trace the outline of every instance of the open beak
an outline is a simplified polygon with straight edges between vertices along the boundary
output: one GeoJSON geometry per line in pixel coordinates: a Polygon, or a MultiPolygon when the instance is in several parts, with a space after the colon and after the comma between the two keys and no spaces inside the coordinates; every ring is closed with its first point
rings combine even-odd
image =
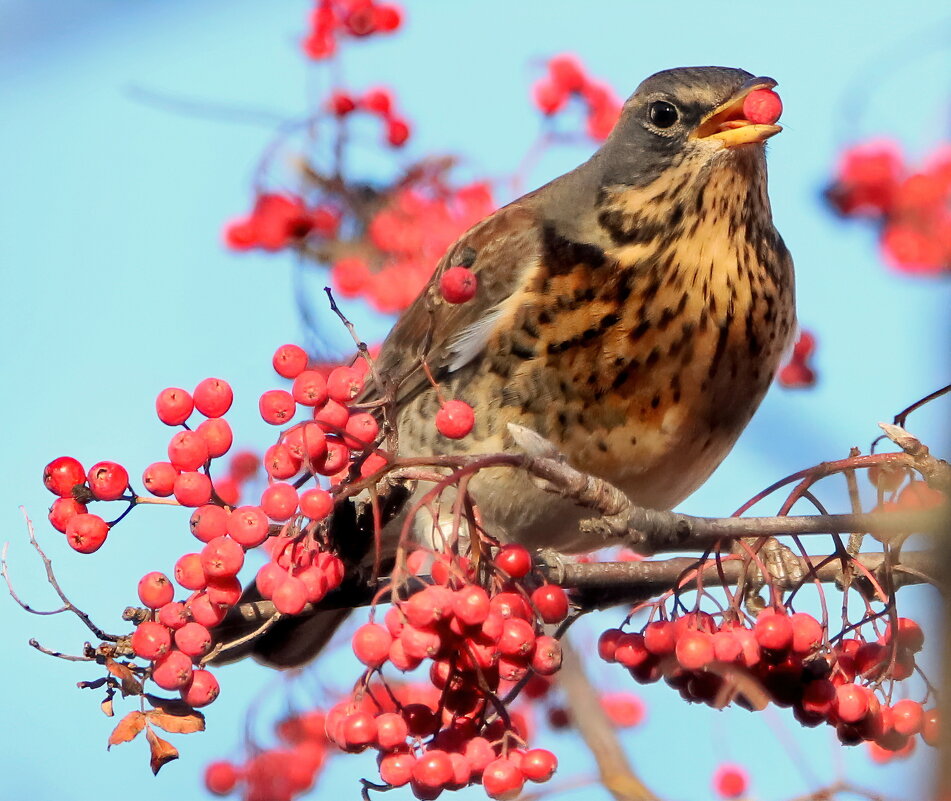
{"type": "Polygon", "coordinates": [[[754,124],[743,117],[743,104],[747,95],[757,89],[771,89],[777,85],[776,81],[767,77],[758,77],[747,82],[738,93],[703,119],[693,135],[695,139],[718,140],[726,147],[735,147],[747,144],[760,143],[781,131],[783,127],[773,124],[754,124]]]}

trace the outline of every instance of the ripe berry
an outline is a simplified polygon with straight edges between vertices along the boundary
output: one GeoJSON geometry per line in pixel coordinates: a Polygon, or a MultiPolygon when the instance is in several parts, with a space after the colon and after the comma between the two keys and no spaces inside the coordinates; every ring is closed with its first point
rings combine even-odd
{"type": "Polygon", "coordinates": [[[478,280],[476,274],[468,268],[463,266],[454,266],[446,270],[440,278],[439,284],[440,292],[446,301],[453,304],[465,303],[473,298],[477,292],[478,280]]]}
{"type": "Polygon", "coordinates": [[[208,503],[211,499],[213,488],[210,478],[203,473],[195,471],[179,473],[174,482],[173,493],[176,499],[181,505],[189,507],[199,507],[208,503]]]}
{"type": "Polygon", "coordinates": [[[193,471],[197,470],[208,461],[208,449],[204,439],[197,431],[184,430],[176,433],[170,440],[167,451],[170,463],[180,471],[193,471]]]}
{"type": "Polygon", "coordinates": [[[221,577],[237,575],[244,563],[244,550],[236,541],[226,536],[219,536],[207,543],[200,553],[200,563],[206,577],[221,577]]]}
{"type": "Polygon", "coordinates": [[[440,434],[451,439],[459,439],[466,436],[472,431],[474,424],[474,411],[468,403],[460,400],[449,400],[442,404],[435,417],[436,427],[440,434]]]}
{"type": "Polygon", "coordinates": [[[476,585],[468,585],[453,593],[453,613],[465,626],[480,626],[487,618],[491,609],[489,596],[483,588],[476,585]]]}
{"type": "Polygon", "coordinates": [[[401,118],[393,117],[387,123],[386,139],[389,144],[394,147],[401,147],[408,139],[410,134],[410,130],[408,122],[401,118]]]}
{"type": "Polygon", "coordinates": [[[785,650],[792,646],[794,633],[792,621],[785,613],[766,608],[758,616],[753,630],[757,640],[761,647],[773,650],[785,650]]]}
{"type": "Polygon", "coordinates": [[[263,463],[266,471],[271,478],[282,480],[292,477],[299,472],[301,465],[300,458],[294,454],[286,444],[276,444],[269,447],[265,452],[263,459],[263,463]]]}
{"type": "Polygon", "coordinates": [[[486,793],[490,798],[504,800],[513,799],[520,795],[525,781],[525,777],[515,760],[506,758],[499,758],[490,763],[483,771],[482,782],[486,793]]]}
{"type": "Polygon", "coordinates": [[[262,493],[260,504],[261,508],[269,518],[281,522],[288,520],[296,513],[298,504],[298,492],[291,484],[280,482],[269,485],[262,493]]]}
{"type": "Polygon", "coordinates": [[[532,558],[530,552],[522,546],[508,543],[501,548],[493,561],[495,566],[513,578],[522,578],[532,570],[532,558]]]}
{"type": "Polygon", "coordinates": [[[258,546],[268,538],[269,532],[269,525],[268,518],[264,511],[258,506],[243,506],[234,510],[227,518],[226,533],[238,544],[247,548],[252,548],[258,546]]]}
{"type": "Polygon", "coordinates": [[[554,624],[563,621],[568,614],[569,606],[567,594],[560,586],[548,584],[537,588],[531,595],[532,603],[545,623],[554,624]]]}
{"type": "Polygon", "coordinates": [[[894,729],[901,734],[908,736],[912,736],[920,732],[924,724],[924,712],[921,704],[910,699],[904,699],[897,702],[891,707],[894,729]]]}
{"type": "Polygon", "coordinates": [[[636,726],[643,721],[645,714],[644,705],[640,698],[627,691],[602,695],[601,700],[601,705],[613,724],[620,728],[628,728],[636,726]]]}
{"type": "MultiPolygon", "coordinates": [[[[898,643],[899,648],[907,649],[913,652],[917,652],[922,649],[924,641],[924,635],[918,623],[911,619],[902,617],[897,619],[898,643]]],[[[893,630],[890,622],[883,637],[886,644],[890,642],[893,630]]]]}
{"type": "Polygon", "coordinates": [[[95,552],[104,542],[109,531],[109,525],[98,515],[86,513],[73,516],[67,523],[65,533],[69,546],[81,553],[87,554],[95,552]]]}
{"type": "Polygon", "coordinates": [[[547,749],[536,748],[526,751],[522,756],[519,764],[521,771],[528,780],[539,783],[548,781],[556,772],[558,763],[555,755],[547,749]]]}
{"type": "Polygon", "coordinates": [[[382,755],[379,762],[380,779],[387,784],[397,787],[403,786],[411,781],[414,767],[417,760],[415,756],[410,753],[397,752],[382,755]]]}
{"type": "Polygon", "coordinates": [[[676,643],[673,625],[670,621],[659,620],[649,623],[644,630],[644,643],[647,650],[654,655],[661,656],[673,653],[676,643]]]}
{"type": "Polygon", "coordinates": [[[190,529],[192,534],[201,541],[206,543],[217,537],[227,533],[227,527],[231,512],[223,507],[213,504],[207,504],[195,509],[192,513],[190,519],[190,529]]]}
{"type": "Polygon", "coordinates": [[[326,402],[328,396],[326,379],[319,371],[305,370],[294,379],[292,394],[295,401],[302,405],[312,407],[320,406],[326,402]]]}
{"type": "Polygon", "coordinates": [[[349,417],[344,428],[345,433],[344,440],[348,447],[355,450],[361,450],[373,444],[379,432],[379,426],[373,415],[369,413],[357,413],[349,417]]]}
{"type": "Polygon", "coordinates": [[[429,790],[441,789],[452,780],[453,769],[449,754],[439,749],[429,749],[419,756],[413,768],[413,780],[423,788],[429,790]]]}
{"type": "Polygon", "coordinates": [[[823,638],[823,632],[821,624],[812,615],[805,613],[795,613],[789,618],[793,628],[792,651],[801,654],[807,654],[819,647],[823,638]]]}
{"type": "Polygon", "coordinates": [[[142,658],[154,661],[169,651],[171,644],[171,636],[169,630],[159,623],[150,621],[143,621],[136,628],[131,637],[131,646],[136,655],[142,658]]]}
{"type": "Polygon", "coordinates": [[[152,680],[161,688],[167,690],[177,690],[187,685],[191,679],[193,670],[191,658],[180,651],[172,650],[157,660],[152,670],[152,680]]]}
{"type": "Polygon", "coordinates": [[[193,671],[190,682],[187,687],[181,688],[181,696],[185,703],[195,708],[199,708],[210,704],[218,697],[220,689],[217,679],[207,670],[200,669],[193,671]]]}
{"type": "Polygon", "coordinates": [[[210,458],[218,458],[229,451],[233,443],[233,432],[229,423],[220,417],[206,420],[199,424],[195,430],[204,441],[210,458]]]}
{"type": "Polygon", "coordinates": [[[52,526],[59,531],[65,533],[69,520],[78,515],[87,513],[87,506],[71,497],[59,497],[53,503],[49,511],[48,518],[52,526]]]}
{"type": "Polygon", "coordinates": [[[338,742],[346,751],[355,753],[363,750],[375,742],[377,735],[377,727],[376,720],[369,712],[358,710],[342,718],[340,726],[340,731],[342,735],[342,742],[338,742]]]}
{"type": "Polygon", "coordinates": [[[193,393],[194,407],[202,414],[208,418],[221,418],[230,408],[233,401],[233,390],[225,380],[214,378],[206,378],[198,384],[193,393]]]}
{"type": "Polygon", "coordinates": [[[51,461],[44,469],[43,478],[44,484],[49,491],[61,497],[72,497],[73,486],[85,484],[86,474],[80,462],[72,457],[62,456],[51,461]]]}
{"type": "Polygon", "coordinates": [[[161,391],[157,397],[155,405],[157,415],[162,422],[170,426],[176,426],[185,422],[192,413],[194,406],[193,398],[188,392],[180,388],[166,388],[161,391]]]}
{"type": "Polygon", "coordinates": [[[939,735],[940,737],[938,709],[931,709],[924,712],[921,734],[926,744],[933,747],[937,747],[939,743],[939,735]]]}
{"type": "Polygon", "coordinates": [[[174,596],[174,588],[169,578],[161,572],[153,571],[142,577],[138,584],[138,596],[143,605],[152,609],[156,609],[170,603],[174,596]]]}
{"type": "Polygon", "coordinates": [[[512,657],[527,658],[534,650],[536,643],[534,627],[528,622],[519,618],[511,618],[504,621],[502,632],[497,644],[500,652],[504,655],[512,657]]]}
{"type": "Polygon", "coordinates": [[[181,602],[177,602],[173,601],[164,605],[159,609],[157,618],[159,623],[171,630],[176,630],[188,623],[185,604],[181,602]]]}
{"type": "Polygon", "coordinates": [[[283,425],[292,419],[296,411],[296,404],[292,395],[284,390],[268,390],[261,394],[259,401],[259,412],[263,420],[272,425],[283,425]]]}
{"type": "Polygon", "coordinates": [[[157,497],[167,497],[173,494],[175,480],[180,473],[170,462],[157,462],[148,466],[143,473],[142,479],[145,489],[157,497]]]}
{"type": "Polygon", "coordinates": [[[547,676],[552,675],[560,669],[562,662],[562,649],[558,640],[548,635],[540,635],[535,640],[535,649],[531,661],[531,667],[538,675],[547,676]]]}
{"type": "Polygon", "coordinates": [[[361,662],[371,668],[378,668],[386,662],[393,639],[389,632],[384,627],[374,623],[367,623],[359,628],[354,634],[352,640],[352,646],[355,654],[361,662]]]}
{"type": "Polygon", "coordinates": [[[715,649],[712,635],[700,630],[687,630],[678,638],[675,648],[676,657],[680,665],[687,670],[700,670],[715,660],[715,649]]]}
{"type": "Polygon", "coordinates": [[[208,582],[202,566],[200,554],[191,553],[184,555],[177,560],[174,570],[175,579],[180,586],[190,590],[196,590],[204,588],[208,582]]]}
{"type": "Polygon", "coordinates": [[[327,378],[327,390],[329,398],[341,404],[347,404],[358,396],[363,386],[363,374],[352,367],[342,366],[334,369],[327,378]]]}
{"type": "Polygon", "coordinates": [[[614,661],[629,669],[636,668],[649,660],[651,656],[650,652],[646,649],[644,634],[633,632],[619,635],[614,645],[613,660],[608,661],[614,661]]]}
{"type": "Polygon", "coordinates": [[[836,699],[834,703],[834,708],[839,719],[845,723],[856,723],[864,718],[869,710],[869,691],[862,686],[851,683],[841,684],[836,689],[836,699]]]}
{"type": "Polygon", "coordinates": [[[218,795],[227,795],[233,791],[241,777],[241,773],[232,763],[224,761],[211,762],[205,769],[204,778],[205,785],[209,792],[218,795]]]}
{"type": "Polygon", "coordinates": [[[211,604],[228,607],[233,606],[240,600],[243,590],[240,580],[236,577],[221,577],[219,578],[210,578],[205,589],[205,592],[211,604]]]}
{"type": "Polygon", "coordinates": [[[129,484],[128,474],[125,468],[115,462],[103,461],[92,466],[87,473],[87,479],[90,490],[97,499],[105,501],[118,499],[122,496],[129,484]]]}
{"type": "Polygon", "coordinates": [[[343,404],[329,398],[326,403],[319,407],[315,408],[313,416],[319,427],[324,431],[330,434],[340,433],[344,428],[349,417],[350,413],[349,409],[343,404]]]}
{"type": "Polygon", "coordinates": [[[272,592],[271,599],[277,610],[283,614],[294,615],[299,614],[304,608],[307,602],[307,586],[298,578],[288,574],[278,583],[272,592]]]}
{"type": "Polygon", "coordinates": [[[333,497],[325,490],[318,488],[313,488],[305,491],[300,495],[299,504],[301,513],[312,520],[318,521],[322,520],[331,514],[334,508],[334,504],[333,497]]]}
{"type": "Polygon", "coordinates": [[[196,622],[190,622],[175,631],[174,638],[176,647],[181,651],[191,657],[201,657],[212,648],[213,638],[208,628],[196,622]]]}
{"type": "Polygon", "coordinates": [[[272,366],[279,375],[285,378],[294,379],[307,368],[308,358],[306,351],[294,344],[284,344],[276,350],[272,358],[272,366]]]}
{"type": "Polygon", "coordinates": [[[349,450],[344,443],[336,439],[327,439],[326,443],[327,447],[327,454],[322,460],[314,465],[315,472],[327,476],[335,476],[346,468],[350,462],[350,454],[349,450]]]}
{"type": "Polygon", "coordinates": [[[758,89],[749,93],[743,101],[743,114],[746,119],[755,124],[774,124],[780,117],[783,109],[780,97],[774,92],[768,89],[758,89]]]}
{"type": "Polygon", "coordinates": [[[222,621],[226,611],[222,605],[214,602],[206,591],[202,590],[192,595],[186,603],[187,610],[194,621],[210,629],[222,621]]]}
{"type": "Polygon", "coordinates": [[[725,764],[718,767],[713,778],[713,786],[715,791],[721,798],[728,799],[740,798],[747,792],[748,780],[746,770],[736,765],[725,764]]]}

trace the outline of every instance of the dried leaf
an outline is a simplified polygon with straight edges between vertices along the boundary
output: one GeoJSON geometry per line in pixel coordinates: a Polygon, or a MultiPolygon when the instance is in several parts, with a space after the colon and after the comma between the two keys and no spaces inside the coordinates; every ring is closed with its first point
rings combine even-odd
{"type": "Polygon", "coordinates": [[[150,763],[153,774],[157,774],[162,767],[167,763],[178,758],[179,754],[178,750],[169,742],[157,736],[149,726],[146,731],[146,736],[150,746],[151,754],[151,758],[150,763]]]}
{"type": "Polygon", "coordinates": [[[117,662],[110,658],[105,659],[105,665],[109,673],[120,680],[120,689],[124,698],[130,695],[141,695],[143,691],[142,685],[128,666],[117,662]]]}
{"type": "Polygon", "coordinates": [[[133,740],[145,727],[146,721],[144,713],[139,711],[135,711],[127,714],[117,725],[111,734],[108,741],[108,747],[133,740]]]}
{"type": "Polygon", "coordinates": [[[145,692],[144,696],[149,703],[156,709],[161,712],[171,715],[177,715],[181,716],[196,715],[204,720],[204,715],[196,710],[179,698],[167,698],[153,695],[145,692]]]}
{"type": "Polygon", "coordinates": [[[151,710],[146,713],[149,722],[168,732],[181,734],[197,732],[205,729],[204,717],[198,713],[194,713],[186,715],[171,714],[157,710],[151,710]]]}
{"type": "Polygon", "coordinates": [[[110,717],[114,717],[113,700],[111,696],[104,699],[101,703],[101,709],[106,716],[110,717]]]}

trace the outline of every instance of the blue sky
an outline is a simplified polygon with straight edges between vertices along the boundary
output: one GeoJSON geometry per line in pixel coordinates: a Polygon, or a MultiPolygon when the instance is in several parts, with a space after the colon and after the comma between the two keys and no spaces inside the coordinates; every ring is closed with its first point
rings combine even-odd
{"type": "MultiPolygon", "coordinates": [[[[278,119],[301,116],[322,81],[297,53],[309,3],[70,0],[51,13],[52,4],[8,0],[0,5],[0,148],[4,189],[0,199],[0,263],[4,292],[0,329],[4,436],[0,518],[18,592],[40,607],[55,604],[28,545],[19,504],[30,512],[66,587],[107,628],[118,629],[121,609],[134,598],[136,576],[170,566],[189,543],[183,512],[165,508],[134,515],[94,558],[74,555],[44,521],[50,498],[40,484],[41,467],[53,456],[71,453],[88,464],[109,457],[129,465],[133,476],[164,452],[168,431],[152,417],[154,395],[165,385],[190,387],[209,374],[224,377],[235,386],[237,400],[231,418],[242,445],[261,445],[268,435],[256,418],[256,394],[271,385],[270,354],[275,346],[304,336],[294,306],[290,258],[228,253],[219,244],[220,225],[248,207],[253,168],[274,127],[234,116],[183,115],[142,101],[138,89],[278,119]]],[[[770,183],[776,221],[797,261],[800,320],[819,335],[821,385],[809,394],[772,391],[731,458],[682,508],[706,514],[728,513],[771,479],[869,443],[877,422],[947,381],[949,284],[891,274],[878,261],[871,232],[832,220],[817,196],[843,143],[873,135],[897,137],[911,155],[922,155],[948,132],[949,63],[947,11],[939,2],[679,3],[512,1],[432,3],[408,2],[406,33],[354,47],[345,55],[344,75],[355,89],[382,82],[392,84],[416,130],[408,153],[461,152],[471,173],[502,176],[514,169],[538,129],[527,91],[546,55],[572,50],[623,95],[657,69],[690,64],[724,64],[775,77],[785,104],[784,133],[770,142],[770,183]]],[[[111,723],[98,713],[98,698],[74,687],[96,672],[39,655],[25,645],[30,636],[61,650],[78,649],[86,635],[72,618],[31,618],[0,599],[6,639],[0,660],[6,690],[0,768],[7,798],[92,800],[105,786],[133,788],[138,801],[201,796],[197,778],[205,761],[235,750],[248,701],[265,686],[279,700],[274,677],[249,665],[221,671],[223,698],[209,709],[208,733],[177,739],[184,757],[152,780],[142,742],[104,752],[111,723]]],[[[841,759],[853,778],[912,800],[925,757],[888,770],[871,766],[860,749],[841,753],[826,730],[794,733],[795,752],[772,741],[774,727],[796,732],[783,711],[760,716],[687,707],[665,687],[646,692],[651,724],[630,734],[631,754],[649,783],[673,799],[704,799],[709,775],[722,759],[750,760],[758,799],[783,799],[810,787],[795,762],[828,782],[841,759]]],[[[319,793],[354,797],[352,778],[368,761],[346,758],[332,766],[319,793]]],[[[912,427],[947,450],[946,406],[918,414],[912,427]]],[[[536,185],[576,164],[583,152],[547,154],[527,182],[536,185]]],[[[597,678],[629,686],[606,666],[590,665],[597,678]]],[[[320,673],[296,692],[305,695],[321,684],[341,686],[320,673]]],[[[590,769],[583,755],[567,759],[568,768],[590,769]]],[[[920,606],[929,603],[928,593],[910,593],[920,606]]],[[[364,331],[382,331],[382,323],[364,321],[364,331]]]]}

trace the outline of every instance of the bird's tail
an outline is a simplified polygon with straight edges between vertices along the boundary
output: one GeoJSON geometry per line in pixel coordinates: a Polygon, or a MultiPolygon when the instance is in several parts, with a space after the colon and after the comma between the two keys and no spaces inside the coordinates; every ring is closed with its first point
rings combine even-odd
{"type": "Polygon", "coordinates": [[[248,657],[273,668],[284,669],[299,667],[316,658],[353,610],[348,608],[316,610],[308,614],[282,617],[257,636],[252,635],[266,623],[268,617],[264,614],[255,614],[256,602],[263,600],[253,583],[247,590],[235,610],[242,609],[242,615],[230,614],[215,629],[216,646],[220,647],[220,653],[211,659],[211,665],[227,664],[248,657]]]}

